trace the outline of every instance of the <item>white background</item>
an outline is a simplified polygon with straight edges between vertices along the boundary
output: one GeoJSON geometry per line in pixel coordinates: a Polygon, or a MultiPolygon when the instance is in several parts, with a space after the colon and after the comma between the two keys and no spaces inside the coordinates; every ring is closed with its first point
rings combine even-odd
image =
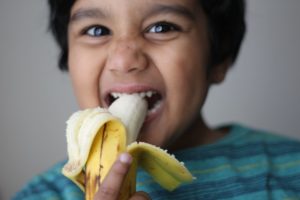
{"type": "MultiPolygon", "coordinates": [[[[73,111],[78,110],[71,88],[68,75],[59,71],[56,66],[57,54],[56,46],[47,30],[47,22],[48,12],[46,8],[46,1],[36,0],[0,0],[0,179],[0,199],[6,200],[18,190],[34,175],[45,170],[58,161],[66,157],[65,130],[65,121],[73,111]]],[[[250,0],[248,4],[247,20],[248,24],[248,30],[240,56],[236,64],[229,74],[224,84],[213,87],[206,104],[204,110],[208,122],[213,125],[235,121],[255,127],[273,131],[277,133],[300,139],[300,134],[298,125],[300,113],[300,81],[299,77],[300,73],[299,59],[300,55],[300,0],[250,0]]]]}

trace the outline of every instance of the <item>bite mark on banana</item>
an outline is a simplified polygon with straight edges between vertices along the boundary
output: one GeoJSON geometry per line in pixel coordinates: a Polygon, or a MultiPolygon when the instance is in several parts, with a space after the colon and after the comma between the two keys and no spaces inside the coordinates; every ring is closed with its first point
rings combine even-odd
{"type": "Polygon", "coordinates": [[[125,95],[119,98],[112,104],[108,110],[100,108],[88,109],[74,113],[67,122],[66,137],[67,137],[68,153],[69,160],[62,169],[62,173],[82,189],[85,193],[86,199],[93,199],[101,183],[119,154],[125,151],[129,152],[133,158],[133,162],[124,182],[118,199],[128,199],[135,191],[137,166],[141,166],[146,171],[164,188],[171,191],[183,183],[191,182],[193,177],[183,164],[177,160],[174,156],[169,154],[164,150],[151,144],[135,141],[142,126],[147,113],[147,103],[137,94],[132,95],[125,95]]]}

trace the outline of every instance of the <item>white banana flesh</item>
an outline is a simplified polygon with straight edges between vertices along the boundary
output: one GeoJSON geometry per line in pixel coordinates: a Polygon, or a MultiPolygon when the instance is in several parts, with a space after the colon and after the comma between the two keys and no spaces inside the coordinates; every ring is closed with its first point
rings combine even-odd
{"type": "Polygon", "coordinates": [[[120,152],[127,151],[133,156],[133,162],[129,174],[126,178],[120,195],[120,199],[127,199],[135,190],[135,179],[137,166],[141,166],[146,171],[164,188],[171,191],[183,183],[191,182],[194,178],[185,166],[172,155],[168,154],[166,151],[147,143],[139,142],[135,141],[142,126],[147,113],[147,105],[146,101],[136,94],[131,95],[124,95],[115,101],[108,110],[100,108],[89,109],[77,112],[72,115],[67,122],[67,128],[66,130],[69,160],[65,165],[62,172],[65,176],[69,178],[83,190],[87,192],[86,199],[91,199],[108,172],[112,164],[120,152]],[[93,179],[86,181],[91,175],[93,179]],[[95,185],[96,180],[100,181],[95,185]]]}
{"type": "Polygon", "coordinates": [[[122,121],[126,128],[127,132],[127,145],[131,144],[132,142],[136,141],[139,132],[143,124],[145,118],[147,114],[147,102],[143,99],[137,94],[133,94],[131,95],[124,95],[113,102],[110,106],[108,110],[112,115],[117,117],[122,121]]]}

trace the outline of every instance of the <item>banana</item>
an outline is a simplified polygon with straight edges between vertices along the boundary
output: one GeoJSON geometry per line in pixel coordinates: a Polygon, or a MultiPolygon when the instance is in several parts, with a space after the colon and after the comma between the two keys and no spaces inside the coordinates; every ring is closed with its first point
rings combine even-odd
{"type": "Polygon", "coordinates": [[[171,191],[177,188],[180,184],[191,182],[194,178],[187,168],[172,155],[168,154],[167,151],[153,145],[142,142],[135,142],[141,128],[147,113],[147,105],[146,101],[136,94],[131,95],[125,95],[117,99],[108,109],[98,108],[89,109],[78,111],[71,115],[67,122],[66,135],[67,143],[68,161],[62,169],[62,173],[76,184],[81,190],[85,191],[85,200],[92,200],[100,185],[106,176],[109,170],[119,154],[126,151],[130,153],[133,158],[133,162],[123,183],[121,191],[118,198],[122,200],[128,199],[135,192],[137,167],[140,166],[152,176],[154,180],[167,190],[171,191]]]}

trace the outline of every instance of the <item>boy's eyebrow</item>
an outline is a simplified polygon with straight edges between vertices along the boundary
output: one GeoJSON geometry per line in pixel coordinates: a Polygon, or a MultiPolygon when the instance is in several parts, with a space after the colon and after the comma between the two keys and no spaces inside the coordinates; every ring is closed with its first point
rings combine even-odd
{"type": "Polygon", "coordinates": [[[72,14],[70,18],[70,23],[76,21],[86,18],[106,18],[107,16],[105,12],[98,8],[85,8],[83,9],[79,9],[72,14]]]}
{"type": "MultiPolygon", "coordinates": [[[[193,13],[185,7],[180,5],[168,5],[158,4],[149,9],[150,10],[146,12],[146,18],[157,14],[166,13],[173,13],[181,15],[195,21],[195,17],[193,13]]],[[[70,23],[86,18],[107,18],[107,14],[102,10],[98,8],[81,8],[83,9],[79,9],[72,14],[70,18],[70,23]]]]}
{"type": "Polygon", "coordinates": [[[181,15],[188,18],[192,20],[195,20],[196,17],[195,16],[189,9],[183,6],[179,5],[167,5],[159,4],[154,6],[147,12],[146,16],[148,17],[151,16],[158,14],[165,13],[173,13],[181,15]]]}

